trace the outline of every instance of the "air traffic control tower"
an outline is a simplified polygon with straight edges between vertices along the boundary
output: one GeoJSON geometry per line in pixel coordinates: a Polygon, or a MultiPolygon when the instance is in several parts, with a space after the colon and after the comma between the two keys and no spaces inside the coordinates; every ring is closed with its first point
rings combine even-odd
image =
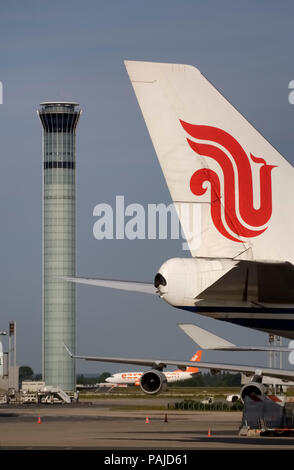
{"type": "Polygon", "coordinates": [[[63,345],[64,342],[71,350],[75,352],[76,338],[76,297],[75,284],[59,280],[63,276],[76,276],[76,205],[75,201],[76,183],[75,171],[76,161],[75,138],[77,125],[81,111],[77,109],[78,103],[66,102],[42,102],[38,111],[43,128],[43,293],[42,297],[43,309],[43,379],[47,385],[58,386],[67,391],[75,391],[75,363],[68,355],[63,345]]]}

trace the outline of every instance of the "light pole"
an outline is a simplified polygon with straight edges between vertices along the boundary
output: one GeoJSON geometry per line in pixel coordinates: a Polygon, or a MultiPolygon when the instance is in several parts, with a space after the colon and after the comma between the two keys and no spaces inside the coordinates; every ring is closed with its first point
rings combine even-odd
{"type": "Polygon", "coordinates": [[[17,375],[16,364],[16,322],[12,320],[9,324],[9,340],[8,363],[8,384],[9,388],[13,388],[18,389],[18,380],[16,376],[17,375]]]}
{"type": "MultiPolygon", "coordinates": [[[[3,379],[4,375],[4,357],[2,341],[0,341],[0,379],[3,379]]],[[[1,330],[0,333],[1,336],[3,336],[7,335],[7,332],[3,330],[1,330]]]]}

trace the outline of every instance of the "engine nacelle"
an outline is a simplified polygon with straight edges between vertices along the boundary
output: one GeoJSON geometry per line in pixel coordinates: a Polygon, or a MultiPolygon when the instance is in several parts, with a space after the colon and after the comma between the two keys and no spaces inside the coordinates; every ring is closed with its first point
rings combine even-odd
{"type": "Polygon", "coordinates": [[[154,279],[154,284],[161,298],[171,305],[179,307],[195,305],[195,298],[199,296],[202,292],[213,284],[234,267],[238,262],[227,259],[173,258],[166,261],[160,268],[154,279]]]}
{"type": "Polygon", "coordinates": [[[144,393],[154,395],[162,392],[166,390],[167,388],[167,380],[165,375],[160,371],[154,369],[146,372],[141,376],[140,382],[140,386],[142,390],[144,393]]]}
{"type": "Polygon", "coordinates": [[[255,382],[251,382],[251,383],[244,385],[240,392],[240,397],[243,402],[245,401],[245,397],[248,396],[254,401],[259,401],[259,398],[265,395],[266,393],[266,389],[262,383],[255,382]]]}

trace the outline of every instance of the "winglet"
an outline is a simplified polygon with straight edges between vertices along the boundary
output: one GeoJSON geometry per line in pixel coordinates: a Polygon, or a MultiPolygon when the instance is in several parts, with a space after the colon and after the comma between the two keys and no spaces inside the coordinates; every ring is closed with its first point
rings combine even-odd
{"type": "Polygon", "coordinates": [[[222,338],[219,337],[197,326],[192,324],[183,324],[179,323],[178,326],[196,343],[203,349],[218,349],[236,347],[235,345],[222,338]]]}

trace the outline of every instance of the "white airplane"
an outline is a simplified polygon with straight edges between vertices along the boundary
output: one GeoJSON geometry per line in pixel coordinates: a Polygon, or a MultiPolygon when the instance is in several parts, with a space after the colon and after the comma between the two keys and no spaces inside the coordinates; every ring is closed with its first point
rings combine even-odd
{"type": "MultiPolygon", "coordinates": [[[[62,278],[67,281],[158,295],[172,306],[255,329],[294,339],[294,254],[293,231],[294,169],[278,152],[221,94],[195,67],[187,65],[126,61],[126,67],[157,155],[191,252],[191,258],[174,258],[166,261],[155,276],[154,284],[100,279],[62,278]],[[193,230],[193,217],[196,211],[198,224],[193,230]]],[[[152,367],[140,377],[141,388],[147,393],[160,393],[168,381],[162,371],[168,364],[183,369],[193,366],[193,362],[156,359],[78,356],[68,351],[72,358],[95,361],[133,364],[152,367]]],[[[294,380],[294,371],[255,366],[198,362],[196,367],[219,371],[225,370],[244,373],[252,377],[251,383],[242,388],[240,397],[265,394],[262,376],[275,377],[287,382],[294,380]]]]}
{"type": "Polygon", "coordinates": [[[191,258],[175,258],[167,260],[160,268],[155,276],[154,284],[100,279],[74,278],[62,278],[68,281],[150,294],[156,294],[172,306],[236,324],[294,339],[294,245],[293,241],[294,225],[293,211],[294,191],[294,169],[283,157],[222,95],[195,67],[188,65],[126,61],[126,67],[150,135],[191,252],[191,258]],[[199,223],[196,228],[191,230],[195,212],[199,223]]]}
{"type": "MultiPolygon", "coordinates": [[[[122,372],[120,373],[116,373],[107,378],[106,382],[113,384],[124,384],[140,386],[140,380],[144,372],[122,372]]],[[[199,369],[195,367],[187,367],[185,371],[179,369],[174,371],[169,371],[163,372],[167,380],[167,384],[176,382],[185,381],[192,378],[195,374],[199,373],[199,369]]],[[[191,357],[190,362],[198,362],[201,360],[202,352],[203,351],[199,350],[191,357]]]]}

